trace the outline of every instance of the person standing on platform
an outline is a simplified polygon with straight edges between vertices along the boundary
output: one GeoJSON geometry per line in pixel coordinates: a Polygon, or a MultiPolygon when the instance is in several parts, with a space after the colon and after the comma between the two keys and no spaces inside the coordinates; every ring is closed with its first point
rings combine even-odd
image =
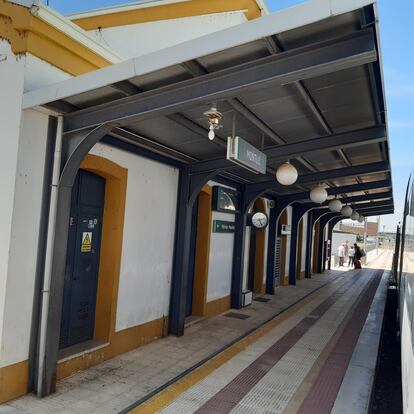
{"type": "Polygon", "coordinates": [[[355,259],[355,248],[352,246],[350,246],[349,251],[348,267],[354,266],[353,265],[353,263],[355,259]]]}
{"type": "Polygon", "coordinates": [[[345,251],[344,244],[341,244],[338,249],[339,266],[342,267],[344,264],[345,251]]]}
{"type": "Polygon", "coordinates": [[[361,269],[361,263],[362,253],[360,247],[356,244],[358,243],[354,243],[354,251],[355,249],[354,258],[354,268],[357,269],[361,269]]]}
{"type": "Polygon", "coordinates": [[[350,241],[346,240],[344,246],[344,263],[347,262],[348,262],[349,252],[349,242],[350,241]]]}

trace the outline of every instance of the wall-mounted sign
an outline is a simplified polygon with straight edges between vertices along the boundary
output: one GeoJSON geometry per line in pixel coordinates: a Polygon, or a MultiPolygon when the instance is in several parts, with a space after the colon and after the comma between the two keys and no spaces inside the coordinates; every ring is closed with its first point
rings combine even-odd
{"type": "Polygon", "coordinates": [[[219,186],[213,186],[213,195],[212,206],[213,210],[218,211],[230,213],[234,213],[239,212],[240,198],[239,191],[228,188],[219,186]]]}
{"type": "Polygon", "coordinates": [[[236,135],[235,137],[228,137],[227,150],[227,159],[247,169],[252,172],[257,173],[265,174],[266,170],[267,156],[262,152],[246,141],[236,135]]]}
{"type": "Polygon", "coordinates": [[[92,232],[83,232],[82,235],[82,241],[81,248],[81,252],[91,252],[92,240],[92,232]]]}
{"type": "Polygon", "coordinates": [[[290,225],[282,224],[281,227],[281,235],[290,235],[291,233],[291,227],[290,225]]]}
{"type": "Polygon", "coordinates": [[[219,220],[214,220],[213,223],[213,232],[216,233],[234,233],[235,229],[235,224],[234,222],[219,220]]]}

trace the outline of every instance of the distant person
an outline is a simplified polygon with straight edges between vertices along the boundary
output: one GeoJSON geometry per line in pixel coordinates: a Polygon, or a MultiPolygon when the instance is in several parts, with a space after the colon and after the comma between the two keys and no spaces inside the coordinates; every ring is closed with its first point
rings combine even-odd
{"type": "Polygon", "coordinates": [[[349,253],[349,242],[350,241],[346,240],[344,246],[344,263],[348,261],[349,253]]]}
{"type": "Polygon", "coordinates": [[[345,244],[341,244],[338,248],[338,252],[339,264],[340,267],[344,265],[345,250],[344,245],[345,244]]]}
{"type": "Polygon", "coordinates": [[[353,265],[355,258],[355,250],[354,246],[351,245],[349,249],[348,268],[349,267],[353,266],[353,265]]]}
{"type": "Polygon", "coordinates": [[[354,268],[357,269],[361,269],[361,263],[362,253],[360,247],[356,244],[358,243],[354,243],[354,251],[355,249],[354,256],[354,268]]]}

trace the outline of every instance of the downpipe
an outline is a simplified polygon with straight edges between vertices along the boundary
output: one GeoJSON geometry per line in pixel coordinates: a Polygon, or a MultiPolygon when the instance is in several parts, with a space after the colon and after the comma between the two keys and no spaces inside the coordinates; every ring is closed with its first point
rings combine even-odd
{"type": "Polygon", "coordinates": [[[53,160],[53,167],[50,202],[48,228],[47,237],[43,286],[41,293],[41,304],[40,327],[39,343],[37,387],[36,393],[39,398],[43,395],[43,378],[45,365],[46,349],[47,324],[49,304],[52,265],[54,240],[56,221],[58,194],[58,187],[59,183],[61,166],[62,146],[63,117],[59,116],[57,122],[55,149],[53,160]]]}

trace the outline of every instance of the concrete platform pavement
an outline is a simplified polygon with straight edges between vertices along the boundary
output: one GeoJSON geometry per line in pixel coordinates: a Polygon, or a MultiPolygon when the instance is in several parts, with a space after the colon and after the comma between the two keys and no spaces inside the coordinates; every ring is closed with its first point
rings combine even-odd
{"type": "Polygon", "coordinates": [[[314,294],[284,320],[274,320],[266,326],[270,328],[260,337],[247,344],[240,344],[237,355],[220,363],[218,368],[204,377],[196,376],[187,378],[187,384],[179,384],[133,410],[133,414],[142,414],[159,412],[163,414],[193,413],[204,414],[246,413],[253,414],[265,413],[269,414],[284,413],[328,414],[335,407],[335,412],[360,413],[366,412],[373,380],[376,351],[378,347],[377,334],[381,327],[381,308],[384,302],[384,289],[387,283],[387,275],[380,270],[389,259],[389,255],[383,255],[372,267],[361,270],[352,270],[314,294]],[[361,369],[365,364],[371,371],[360,377],[354,368],[361,369]],[[370,358],[366,358],[367,346],[370,346],[370,358]],[[353,383],[357,385],[353,388],[348,386],[353,383]]]}
{"type": "MultiPolygon", "coordinates": [[[[44,399],[38,399],[31,394],[0,407],[0,413],[14,414],[31,413],[35,414],[62,413],[112,413],[127,412],[126,408],[154,394],[166,385],[176,382],[180,378],[202,364],[215,355],[222,356],[220,352],[230,344],[237,343],[231,349],[240,347],[240,337],[255,337],[258,327],[278,315],[283,319],[295,310],[292,321],[299,318],[301,314],[295,312],[298,306],[306,306],[312,295],[317,295],[326,289],[332,289],[347,282],[348,278],[346,273],[334,270],[323,275],[316,275],[311,279],[306,279],[298,282],[297,286],[289,286],[277,290],[275,296],[265,295],[270,301],[265,303],[254,301],[253,305],[236,312],[249,317],[243,320],[230,318],[223,315],[201,321],[187,328],[185,336],[180,338],[169,336],[103,363],[86,371],[80,372],[58,383],[57,393],[44,399]]],[[[302,352],[301,357],[305,367],[310,355],[302,352]]],[[[264,343],[257,348],[262,353],[268,344],[264,343]]],[[[318,335],[328,341],[328,336],[321,331],[318,335]]]]}

